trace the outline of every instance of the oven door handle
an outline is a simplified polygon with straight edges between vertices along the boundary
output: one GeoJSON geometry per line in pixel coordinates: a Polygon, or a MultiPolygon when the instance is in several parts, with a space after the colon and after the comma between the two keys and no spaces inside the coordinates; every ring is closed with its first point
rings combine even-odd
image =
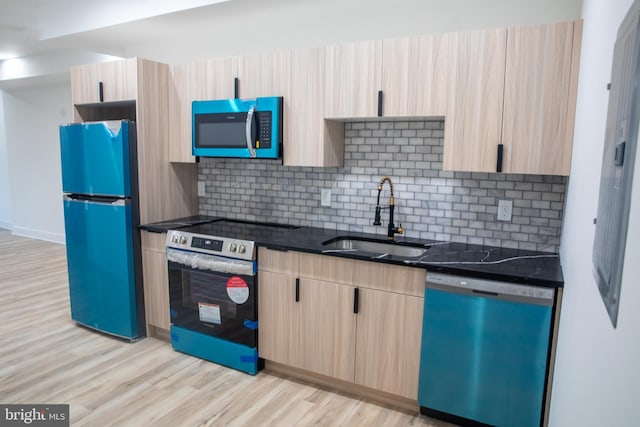
{"type": "Polygon", "coordinates": [[[171,248],[166,249],[167,260],[179,264],[195,269],[206,270],[223,273],[252,276],[256,271],[256,266],[254,261],[237,260],[211,255],[197,253],[184,251],[171,248]]]}

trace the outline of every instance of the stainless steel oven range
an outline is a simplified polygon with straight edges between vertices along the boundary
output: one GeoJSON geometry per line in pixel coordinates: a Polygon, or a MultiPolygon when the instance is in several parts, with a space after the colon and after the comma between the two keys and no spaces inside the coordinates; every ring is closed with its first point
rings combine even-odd
{"type": "Polygon", "coordinates": [[[255,238],[266,233],[282,232],[283,225],[229,220],[219,220],[214,222],[177,230],[169,230],[167,234],[166,249],[168,264],[171,329],[171,340],[173,349],[252,374],[256,374],[263,365],[258,357],[258,292],[255,238]]]}

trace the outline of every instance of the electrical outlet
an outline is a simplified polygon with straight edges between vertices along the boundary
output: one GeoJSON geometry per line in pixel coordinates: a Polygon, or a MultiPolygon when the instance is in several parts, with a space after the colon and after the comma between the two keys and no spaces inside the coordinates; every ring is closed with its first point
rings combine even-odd
{"type": "Polygon", "coordinates": [[[499,200],[498,205],[497,220],[502,221],[511,221],[512,217],[512,212],[513,200],[499,200]]]}
{"type": "Polygon", "coordinates": [[[204,181],[198,181],[198,190],[197,188],[198,196],[200,197],[204,197],[206,196],[205,183],[204,181]]]}
{"type": "Polygon", "coordinates": [[[321,206],[331,207],[331,190],[329,189],[321,189],[321,206]]]}

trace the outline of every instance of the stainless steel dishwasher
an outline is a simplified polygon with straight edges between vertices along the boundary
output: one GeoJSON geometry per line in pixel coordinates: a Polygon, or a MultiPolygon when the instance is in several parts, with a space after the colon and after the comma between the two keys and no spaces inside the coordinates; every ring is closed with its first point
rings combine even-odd
{"type": "Polygon", "coordinates": [[[550,333],[555,291],[553,289],[427,272],[418,399],[423,414],[465,425],[487,424],[497,426],[538,426],[542,424],[549,353],[550,333]]]}

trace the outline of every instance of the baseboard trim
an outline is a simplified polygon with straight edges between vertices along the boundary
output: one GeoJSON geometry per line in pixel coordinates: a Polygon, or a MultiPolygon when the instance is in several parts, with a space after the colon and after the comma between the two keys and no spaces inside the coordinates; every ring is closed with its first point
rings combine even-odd
{"type": "Polygon", "coordinates": [[[363,386],[314,373],[297,368],[290,367],[276,362],[266,361],[265,372],[271,374],[296,381],[325,387],[339,393],[345,394],[357,398],[365,399],[379,405],[396,409],[414,415],[419,413],[420,409],[418,402],[414,400],[373,389],[363,386]]]}
{"type": "Polygon", "coordinates": [[[14,226],[11,230],[14,235],[32,238],[56,243],[65,244],[65,237],[63,233],[54,233],[46,231],[17,226],[14,226]]]}
{"type": "Polygon", "coordinates": [[[4,220],[0,219],[0,228],[2,228],[11,231],[12,229],[12,222],[8,220],[4,220]]]}

